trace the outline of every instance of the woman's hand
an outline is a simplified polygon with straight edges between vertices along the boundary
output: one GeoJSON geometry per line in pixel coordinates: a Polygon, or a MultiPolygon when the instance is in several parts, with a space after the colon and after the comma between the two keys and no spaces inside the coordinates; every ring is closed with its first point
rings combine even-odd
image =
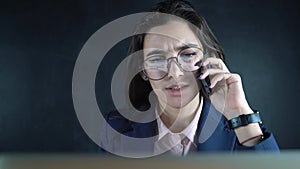
{"type": "Polygon", "coordinates": [[[201,64],[201,71],[202,75],[198,78],[202,80],[208,77],[210,80],[210,87],[212,91],[211,96],[210,94],[210,99],[215,108],[220,112],[224,114],[224,115],[228,120],[238,116],[242,114],[248,114],[253,113],[247,101],[243,90],[241,78],[238,74],[230,73],[228,69],[222,60],[214,57],[209,57],[204,60],[201,64]]]}
{"type": "MultiPolygon", "coordinates": [[[[210,82],[210,87],[212,91],[210,96],[209,96],[212,103],[216,109],[220,112],[229,120],[242,114],[249,114],[253,113],[245,97],[245,94],[243,90],[241,78],[238,74],[230,73],[228,69],[222,60],[214,57],[209,57],[202,62],[199,66],[201,66],[201,76],[197,79],[203,80],[209,76],[210,82]]],[[[263,135],[258,123],[253,123],[236,129],[235,130],[236,134],[238,138],[239,142],[246,146],[253,146],[260,142],[260,136],[263,135]]]]}

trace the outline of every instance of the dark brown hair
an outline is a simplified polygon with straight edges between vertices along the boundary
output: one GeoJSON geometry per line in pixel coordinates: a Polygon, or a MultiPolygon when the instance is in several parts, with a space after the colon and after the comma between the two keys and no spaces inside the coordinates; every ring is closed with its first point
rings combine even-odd
{"type": "MultiPolygon", "coordinates": [[[[181,18],[190,24],[195,25],[192,27],[190,26],[191,30],[196,34],[202,44],[204,49],[210,57],[213,54],[224,61],[224,53],[222,48],[220,44],[212,32],[204,18],[196,12],[192,5],[188,1],[182,0],[165,0],[155,5],[150,12],[156,12],[156,15],[146,16],[143,21],[137,24],[136,32],[145,32],[153,27],[165,24],[170,21],[172,17],[161,17],[160,14],[169,14],[181,18]],[[194,27],[197,27],[196,31],[194,27]]],[[[149,97],[149,93],[153,90],[151,86],[149,81],[145,81],[138,73],[130,82],[129,89],[129,97],[132,104],[137,110],[144,111],[148,110],[151,106],[148,98],[149,97]]],[[[128,55],[132,54],[143,49],[145,33],[141,34],[138,34],[132,37],[131,42],[129,48],[128,55]]],[[[143,57],[137,56],[129,62],[129,66],[136,66],[142,64],[143,57]]],[[[201,95],[207,98],[205,93],[201,87],[200,91],[201,95]]]]}

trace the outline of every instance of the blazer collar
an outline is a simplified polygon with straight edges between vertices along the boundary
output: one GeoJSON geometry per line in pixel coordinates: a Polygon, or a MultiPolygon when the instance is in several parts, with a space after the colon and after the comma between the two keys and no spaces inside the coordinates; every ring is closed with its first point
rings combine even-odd
{"type": "Polygon", "coordinates": [[[227,150],[233,147],[232,143],[235,143],[235,139],[236,139],[234,132],[231,130],[229,130],[226,124],[226,118],[218,111],[214,107],[209,100],[205,100],[203,108],[200,119],[199,118],[198,129],[196,135],[198,136],[197,140],[198,144],[197,145],[197,149],[198,151],[207,150],[214,150],[216,151],[227,150]]]}
{"type": "MultiPolygon", "coordinates": [[[[198,127],[195,135],[197,143],[197,151],[208,150],[220,150],[227,149],[232,146],[235,141],[235,135],[232,131],[227,128],[226,121],[225,117],[221,113],[216,110],[209,100],[204,99],[203,107],[200,118],[198,123],[198,127]]],[[[132,137],[141,138],[153,137],[158,136],[158,130],[157,121],[155,120],[148,123],[132,123],[132,127],[133,129],[131,135],[132,137]]]]}

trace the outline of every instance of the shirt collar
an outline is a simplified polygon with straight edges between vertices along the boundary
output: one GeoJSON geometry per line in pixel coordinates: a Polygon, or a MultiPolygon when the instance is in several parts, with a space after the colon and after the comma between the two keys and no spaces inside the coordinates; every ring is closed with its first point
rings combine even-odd
{"type": "Polygon", "coordinates": [[[194,137],[198,126],[199,119],[201,114],[203,103],[203,99],[201,96],[200,104],[194,117],[190,124],[183,130],[182,131],[178,133],[174,133],[168,129],[162,121],[159,115],[158,114],[157,109],[156,107],[155,112],[157,117],[158,131],[159,135],[158,136],[158,140],[159,140],[167,134],[169,133],[172,134],[182,134],[187,137],[188,137],[189,140],[194,141],[194,137]]]}

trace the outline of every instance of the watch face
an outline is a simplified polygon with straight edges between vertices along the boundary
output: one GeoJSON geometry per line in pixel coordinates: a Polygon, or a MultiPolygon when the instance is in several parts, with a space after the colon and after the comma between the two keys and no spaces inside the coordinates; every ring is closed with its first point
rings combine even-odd
{"type": "Polygon", "coordinates": [[[259,112],[255,111],[254,113],[250,114],[244,114],[232,119],[227,121],[227,124],[230,129],[234,129],[242,126],[245,126],[252,123],[260,123],[261,125],[262,121],[260,117],[259,112]]]}

